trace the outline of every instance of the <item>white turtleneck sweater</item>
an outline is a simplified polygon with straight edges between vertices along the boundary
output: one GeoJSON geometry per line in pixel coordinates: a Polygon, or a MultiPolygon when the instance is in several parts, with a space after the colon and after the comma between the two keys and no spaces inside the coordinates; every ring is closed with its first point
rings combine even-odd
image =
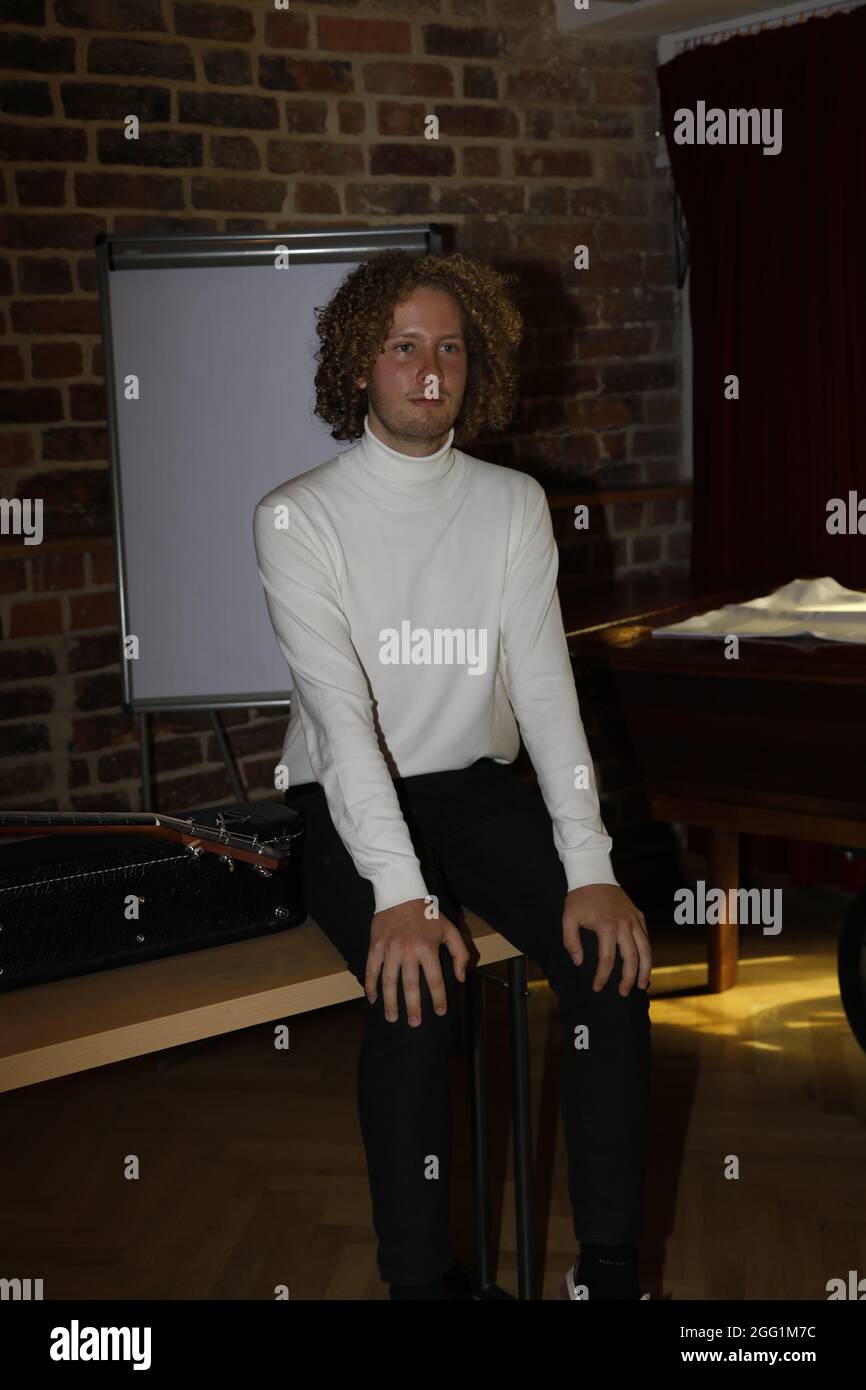
{"type": "Polygon", "coordinates": [[[529,475],[468,456],[453,447],[453,428],[442,448],[424,458],[405,455],[378,441],[365,418],[364,435],[354,447],[271,490],[257,505],[253,522],[258,568],[275,634],[291,671],[295,693],[281,760],[288,770],[289,788],[314,781],[322,785],[333,822],[360,875],[372,881],[376,912],[429,894],[391,778],[462,768],[483,757],[510,764],[523,741],[537,774],[569,890],[591,883],[616,884],[564,633],[557,587],[558,557],[545,490],[529,475]]]}

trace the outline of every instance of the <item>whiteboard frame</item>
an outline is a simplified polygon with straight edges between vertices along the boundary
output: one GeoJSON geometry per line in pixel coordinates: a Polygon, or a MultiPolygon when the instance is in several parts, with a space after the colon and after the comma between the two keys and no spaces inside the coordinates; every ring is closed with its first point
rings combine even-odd
{"type": "Polygon", "coordinates": [[[172,234],[158,233],[132,234],[99,233],[95,240],[104,360],[110,473],[120,621],[121,706],[129,713],[179,709],[211,709],[286,707],[291,703],[285,692],[268,695],[189,696],[146,698],[136,697],[133,685],[134,663],[125,658],[126,639],[130,634],[119,429],[116,404],[117,378],[111,322],[111,277],[126,270],[204,268],[219,266],[272,266],[279,251],[288,251],[290,264],[335,263],[357,264],[386,249],[402,249],[418,255],[443,253],[443,228],[436,223],[388,227],[325,229],[278,233],[172,234]]]}

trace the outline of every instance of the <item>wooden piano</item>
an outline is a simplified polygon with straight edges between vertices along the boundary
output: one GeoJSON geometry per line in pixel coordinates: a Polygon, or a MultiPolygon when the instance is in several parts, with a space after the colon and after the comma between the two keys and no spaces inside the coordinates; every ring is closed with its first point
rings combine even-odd
{"type": "MultiPolygon", "coordinates": [[[[645,786],[653,819],[706,827],[712,837],[708,882],[725,891],[739,887],[739,835],[752,833],[821,842],[853,850],[866,851],[866,759],[863,752],[866,715],[866,644],[843,644],[813,639],[740,639],[738,660],[725,659],[723,638],[652,637],[652,630],[724,604],[757,596],[758,589],[700,596],[691,591],[687,578],[675,577],[652,580],[631,579],[603,588],[567,583],[559,588],[564,621],[578,685],[591,685],[593,706],[624,719],[645,786]]],[[[708,927],[709,988],[718,993],[737,981],[738,924],[726,921],[708,927]]]]}

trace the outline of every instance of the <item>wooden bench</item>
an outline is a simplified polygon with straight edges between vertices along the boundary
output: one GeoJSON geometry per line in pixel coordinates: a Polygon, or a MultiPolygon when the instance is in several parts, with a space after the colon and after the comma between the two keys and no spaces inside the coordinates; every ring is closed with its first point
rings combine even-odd
{"type": "MultiPolygon", "coordinates": [[[[263,937],[15,990],[0,996],[3,1023],[0,1044],[0,1091],[6,1091],[361,998],[364,990],[316,923],[309,917],[301,927],[263,937]]],[[[467,1044],[472,1112],[475,1269],[467,1270],[478,1298],[511,1298],[495,1283],[491,1236],[487,1140],[487,1088],[483,981],[487,979],[509,989],[510,1046],[513,1084],[513,1121],[519,1288],[520,1299],[534,1298],[535,1280],[532,1211],[531,1122],[525,957],[485,922],[467,910],[463,918],[477,957],[467,975],[467,1044]],[[507,979],[489,975],[486,968],[498,962],[507,962],[507,979]]]]}

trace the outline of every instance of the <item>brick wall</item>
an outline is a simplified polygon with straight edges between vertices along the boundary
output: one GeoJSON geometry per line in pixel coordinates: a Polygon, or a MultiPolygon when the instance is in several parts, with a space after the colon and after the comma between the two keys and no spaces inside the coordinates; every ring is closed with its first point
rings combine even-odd
{"type": "MultiPolygon", "coordinates": [[[[654,49],[651,41],[580,40],[557,33],[551,0],[309,0],[279,12],[272,4],[153,0],[5,0],[0,52],[0,401],[0,495],[45,498],[51,538],[37,550],[0,536],[0,795],[6,807],[135,809],[139,768],[136,722],[121,707],[105,405],[93,239],[99,231],[267,231],[434,220],[446,227],[450,245],[518,274],[513,293],[526,319],[520,412],[505,435],[475,444],[477,454],[531,472],[552,489],[630,487],[675,479],[680,448],[680,402],[670,183],[655,167],[654,49]],[[590,245],[591,269],[573,269],[572,247],[590,245]],[[139,140],[125,140],[122,121],[132,112],[141,119],[139,140]],[[424,139],[424,118],[439,117],[439,141],[424,139]]],[[[555,513],[564,572],[682,570],[688,557],[688,499],[621,499],[592,509],[590,534],[575,532],[567,508],[555,513]]],[[[156,802],[165,811],[231,796],[205,714],[164,714],[152,720],[156,802]]],[[[249,790],[269,790],[286,717],[245,709],[224,716],[249,790]]]]}

